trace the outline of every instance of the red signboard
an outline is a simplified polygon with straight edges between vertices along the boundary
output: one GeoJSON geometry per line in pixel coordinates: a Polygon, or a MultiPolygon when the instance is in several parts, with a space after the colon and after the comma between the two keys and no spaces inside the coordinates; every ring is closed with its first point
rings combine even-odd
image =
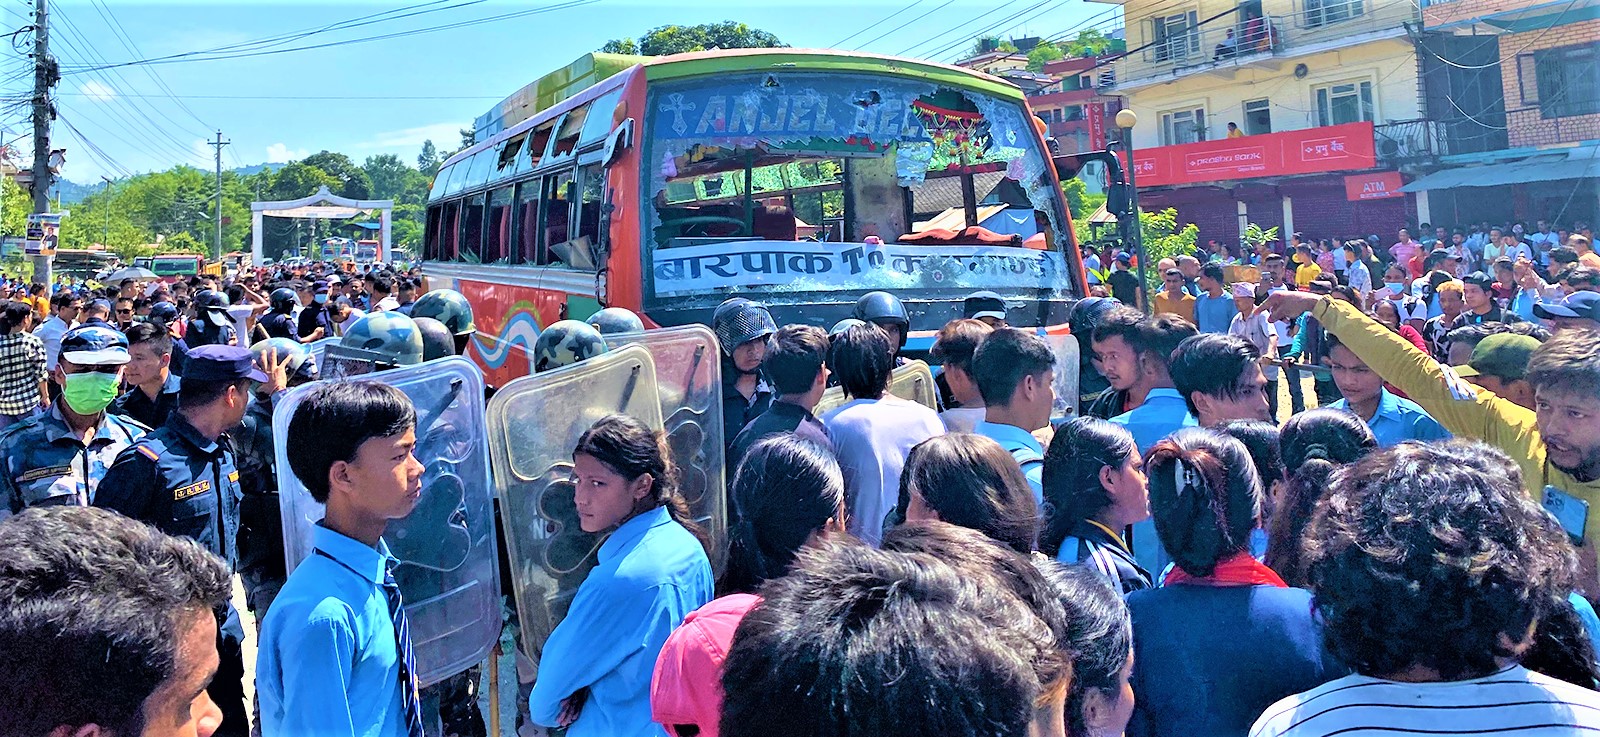
{"type": "Polygon", "coordinates": [[[1086,105],[1089,142],[1088,150],[1103,150],[1107,147],[1106,126],[1107,103],[1102,102],[1091,102],[1086,105]]]}
{"type": "Polygon", "coordinates": [[[1264,177],[1368,169],[1376,165],[1372,122],[1362,122],[1300,130],[1160,147],[1135,151],[1137,183],[1142,186],[1169,185],[1264,177]]]}
{"type": "Polygon", "coordinates": [[[1351,175],[1344,177],[1348,201],[1360,201],[1401,197],[1406,194],[1399,190],[1404,185],[1400,173],[1395,171],[1351,175]]]}

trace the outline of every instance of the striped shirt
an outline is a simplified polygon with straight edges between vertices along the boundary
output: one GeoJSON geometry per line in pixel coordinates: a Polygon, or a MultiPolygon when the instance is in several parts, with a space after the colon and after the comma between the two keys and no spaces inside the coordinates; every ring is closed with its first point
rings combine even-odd
{"type": "Polygon", "coordinates": [[[46,358],[44,344],[40,339],[28,332],[17,332],[0,337],[0,414],[17,415],[29,412],[38,407],[41,401],[40,384],[46,377],[46,358]]]}
{"type": "Polygon", "coordinates": [[[1342,737],[1426,735],[1515,735],[1521,737],[1592,734],[1600,731],[1600,693],[1515,666],[1486,677],[1463,681],[1426,683],[1403,683],[1351,674],[1306,692],[1284,698],[1265,711],[1252,728],[1249,737],[1342,737]]]}

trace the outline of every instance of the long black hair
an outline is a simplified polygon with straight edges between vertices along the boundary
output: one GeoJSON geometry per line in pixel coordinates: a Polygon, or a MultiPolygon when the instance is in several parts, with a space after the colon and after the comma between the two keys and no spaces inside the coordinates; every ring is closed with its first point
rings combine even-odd
{"type": "Polygon", "coordinates": [[[33,313],[32,307],[27,303],[20,301],[6,301],[0,309],[0,335],[8,335],[23,324],[33,313]]]}
{"type": "Polygon", "coordinates": [[[630,481],[649,473],[652,479],[651,494],[636,501],[631,517],[664,506],[672,518],[706,544],[706,537],[691,515],[686,501],[678,490],[676,469],[672,463],[664,434],[627,415],[615,414],[601,419],[582,434],[573,450],[573,455],[588,455],[630,481]]]}
{"type": "Polygon", "coordinates": [[[1014,458],[995,441],[983,435],[954,433],[934,437],[919,444],[910,451],[901,475],[898,510],[903,518],[912,494],[916,495],[945,522],[976,530],[1024,555],[1032,552],[1036,546],[1040,515],[1027,480],[1014,458]]]}
{"type": "Polygon", "coordinates": [[[1260,420],[1233,420],[1220,425],[1218,429],[1240,441],[1247,448],[1262,484],[1263,506],[1260,522],[1265,523],[1272,518],[1272,507],[1270,489],[1274,482],[1285,478],[1285,470],[1280,449],[1281,430],[1276,424],[1260,420]]]}
{"type": "Polygon", "coordinates": [[[1039,550],[1052,557],[1058,554],[1060,546],[1076,525],[1097,515],[1113,502],[1099,477],[1104,467],[1119,469],[1138,453],[1137,445],[1126,427],[1091,417],[1074,417],[1057,428],[1045,458],[1042,481],[1047,513],[1044,528],[1040,535],[1039,550]]]}
{"type": "Polygon", "coordinates": [[[1146,456],[1151,504],[1159,539],[1179,567],[1193,576],[1210,576],[1218,563],[1236,553],[1248,550],[1250,532],[1259,514],[1261,485],[1245,445],[1227,434],[1207,428],[1184,428],[1156,444],[1146,456]]]}
{"type": "Polygon", "coordinates": [[[1286,486],[1268,526],[1268,548],[1264,561],[1291,586],[1304,587],[1307,582],[1302,547],[1305,527],[1327,487],[1332,474],[1342,466],[1355,462],[1377,448],[1377,442],[1367,424],[1351,411],[1331,408],[1318,408],[1295,415],[1284,425],[1280,440],[1281,455],[1286,473],[1286,486]]]}
{"type": "Polygon", "coordinates": [[[784,575],[798,552],[830,520],[842,515],[844,507],[844,485],[841,470],[831,451],[813,441],[786,433],[764,438],[751,448],[736,471],[731,487],[734,521],[730,537],[730,558],[722,584],[723,594],[752,592],[767,580],[784,575]]]}

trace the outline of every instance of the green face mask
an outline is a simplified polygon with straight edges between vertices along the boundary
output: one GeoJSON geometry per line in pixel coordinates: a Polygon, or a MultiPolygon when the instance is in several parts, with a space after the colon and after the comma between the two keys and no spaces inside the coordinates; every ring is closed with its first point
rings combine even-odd
{"type": "Polygon", "coordinates": [[[104,410],[117,396],[119,385],[119,375],[97,372],[86,372],[66,375],[62,395],[69,409],[80,415],[94,415],[104,410]]]}

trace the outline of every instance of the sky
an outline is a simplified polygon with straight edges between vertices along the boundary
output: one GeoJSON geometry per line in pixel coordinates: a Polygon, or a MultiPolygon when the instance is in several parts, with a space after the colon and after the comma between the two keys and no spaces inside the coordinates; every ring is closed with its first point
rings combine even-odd
{"type": "MultiPolygon", "coordinates": [[[[298,159],[321,150],[343,152],[359,162],[372,155],[392,152],[413,164],[424,140],[431,139],[444,151],[459,146],[459,130],[513,91],[617,37],[637,37],[653,27],[734,20],[771,32],[791,47],[850,49],[951,61],[980,35],[1056,37],[1087,27],[1117,26],[1117,5],[1079,0],[816,0],[806,3],[685,0],[393,0],[386,2],[179,0],[155,3],[120,0],[50,0],[50,48],[63,67],[52,147],[67,149],[64,178],[84,185],[184,163],[211,170],[215,150],[206,143],[222,130],[224,168],[298,159]],[[353,42],[359,39],[482,20],[489,21],[392,38],[353,42]],[[343,22],[350,25],[292,40],[261,41],[343,22]],[[191,53],[227,47],[235,58],[216,59],[191,53]],[[170,63],[126,63],[182,55],[170,63]]],[[[14,36],[21,49],[0,52],[0,141],[28,157],[33,147],[26,100],[31,91],[30,34],[14,36]]],[[[14,30],[29,25],[34,0],[0,0],[0,21],[14,30]]]]}

